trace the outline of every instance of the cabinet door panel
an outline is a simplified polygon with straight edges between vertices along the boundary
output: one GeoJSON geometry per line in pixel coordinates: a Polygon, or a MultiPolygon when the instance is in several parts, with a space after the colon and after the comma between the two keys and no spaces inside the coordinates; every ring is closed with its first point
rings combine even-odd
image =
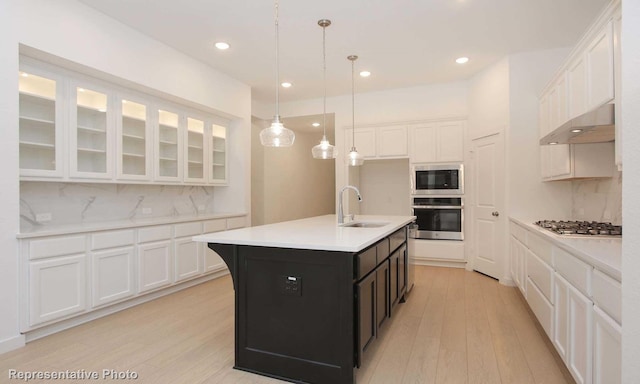
{"type": "Polygon", "coordinates": [[[569,106],[569,117],[571,118],[579,116],[587,111],[587,87],[586,68],[584,56],[580,56],[575,62],[571,64],[568,70],[569,106]]]}
{"type": "Polygon", "coordinates": [[[388,317],[390,317],[390,286],[389,263],[387,260],[377,267],[375,274],[376,274],[376,324],[378,329],[382,326],[388,317]]]}
{"type": "Polygon", "coordinates": [[[135,293],[134,282],[134,247],[128,247],[120,249],[100,251],[92,254],[92,306],[97,307],[106,304],[131,296],[135,293]]]}
{"type": "Polygon", "coordinates": [[[363,354],[372,341],[376,338],[376,273],[372,273],[355,286],[358,299],[357,323],[359,328],[358,333],[358,347],[357,366],[360,367],[363,360],[363,354]]]}
{"type": "Polygon", "coordinates": [[[209,147],[209,153],[210,157],[209,166],[209,171],[208,182],[214,184],[223,184],[227,182],[228,169],[227,164],[227,128],[223,126],[213,124],[211,127],[209,147]]]}
{"type": "Polygon", "coordinates": [[[185,140],[186,144],[185,149],[185,161],[184,180],[194,182],[205,182],[205,163],[207,159],[205,155],[208,151],[205,147],[205,123],[203,120],[189,117],[187,119],[187,128],[185,131],[185,140]]]}
{"type": "Polygon", "coordinates": [[[556,349],[563,360],[566,364],[568,361],[569,329],[569,320],[568,315],[569,311],[568,302],[568,283],[562,278],[556,275],[554,281],[554,330],[552,340],[556,349]]]}
{"type": "Polygon", "coordinates": [[[390,266],[390,289],[391,311],[392,315],[395,307],[399,301],[399,288],[398,286],[399,282],[398,278],[399,266],[399,251],[395,251],[389,258],[390,266]]]}
{"type": "Polygon", "coordinates": [[[592,327],[591,323],[593,303],[576,289],[569,285],[568,288],[569,327],[569,345],[568,364],[570,372],[578,384],[586,384],[591,382],[592,364],[592,327]]]}
{"type": "Polygon", "coordinates": [[[614,79],[613,56],[613,27],[610,21],[590,44],[586,52],[587,68],[588,90],[587,94],[588,98],[588,109],[592,109],[613,99],[614,95],[614,79]]]}
{"type": "Polygon", "coordinates": [[[30,305],[29,324],[34,325],[57,319],[86,310],[86,269],[85,254],[30,262],[30,272],[29,293],[30,305]]]}
{"type": "Polygon", "coordinates": [[[450,161],[464,161],[464,125],[460,122],[451,122],[447,123],[439,123],[437,130],[437,146],[436,150],[437,156],[437,161],[441,162],[450,161]]]}
{"type": "MultiPolygon", "coordinates": [[[[355,145],[357,150],[361,154],[366,158],[371,158],[376,157],[376,132],[375,128],[362,128],[360,129],[356,129],[355,134],[355,145]]],[[[352,142],[352,140],[348,140],[347,142],[352,142]]]]}
{"type": "Polygon", "coordinates": [[[160,109],[157,112],[157,124],[155,124],[155,180],[179,182],[182,178],[182,171],[183,135],[181,133],[182,125],[182,121],[177,113],[160,109]]]}
{"type": "Polygon", "coordinates": [[[201,258],[200,254],[201,248],[199,243],[192,241],[190,237],[188,237],[174,240],[175,250],[175,281],[178,282],[198,275],[203,272],[203,268],[201,264],[201,258]]]}
{"type": "Polygon", "coordinates": [[[594,330],[593,349],[594,353],[593,380],[593,384],[618,384],[622,382],[621,377],[621,327],[612,319],[603,312],[596,306],[594,306],[594,330]]]}
{"type": "Polygon", "coordinates": [[[377,133],[378,137],[377,139],[378,149],[377,154],[381,157],[408,156],[407,126],[396,126],[394,127],[379,127],[377,133]]]}
{"type": "Polygon", "coordinates": [[[171,284],[172,268],[172,249],[170,240],[161,242],[144,244],[138,246],[138,254],[139,292],[144,292],[171,284]]]}
{"type": "Polygon", "coordinates": [[[125,99],[120,99],[118,105],[121,109],[118,111],[117,136],[117,170],[118,178],[122,179],[147,181],[151,181],[151,164],[150,155],[152,151],[151,132],[151,126],[149,122],[149,112],[147,106],[141,103],[125,99]]]}
{"type": "Polygon", "coordinates": [[[436,162],[436,127],[434,123],[430,125],[418,126],[412,127],[412,137],[410,145],[411,150],[410,154],[411,162],[416,163],[436,162]]]}

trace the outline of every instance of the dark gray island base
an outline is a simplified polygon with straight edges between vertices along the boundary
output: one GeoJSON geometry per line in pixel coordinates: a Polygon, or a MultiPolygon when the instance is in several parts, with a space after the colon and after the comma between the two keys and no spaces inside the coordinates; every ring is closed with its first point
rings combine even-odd
{"type": "Polygon", "coordinates": [[[355,383],[355,368],[360,367],[363,354],[375,339],[381,326],[393,315],[395,307],[405,297],[407,278],[406,226],[359,252],[330,251],[211,243],[207,245],[223,258],[230,270],[235,292],[235,363],[234,368],[296,383],[355,383]]]}

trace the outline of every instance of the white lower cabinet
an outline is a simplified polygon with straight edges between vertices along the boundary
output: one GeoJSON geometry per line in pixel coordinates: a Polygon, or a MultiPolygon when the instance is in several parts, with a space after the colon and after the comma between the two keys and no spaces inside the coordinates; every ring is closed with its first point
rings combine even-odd
{"type": "Polygon", "coordinates": [[[202,258],[201,255],[202,244],[192,241],[190,237],[176,239],[174,240],[175,250],[175,281],[179,282],[198,275],[203,272],[202,258]]]}
{"type": "Polygon", "coordinates": [[[562,278],[556,278],[554,281],[554,322],[555,326],[552,341],[556,349],[563,361],[567,364],[568,352],[569,334],[568,330],[569,326],[568,312],[568,286],[566,281],[562,278]]]}
{"type": "Polygon", "coordinates": [[[172,245],[170,240],[169,240],[138,245],[138,291],[142,293],[148,291],[169,285],[172,281],[172,264],[173,254],[172,245]]]}
{"type": "Polygon", "coordinates": [[[133,245],[129,247],[92,252],[91,256],[92,264],[92,278],[91,282],[92,290],[92,306],[97,307],[127,298],[135,294],[134,275],[134,259],[135,251],[133,245]]]}
{"type": "Polygon", "coordinates": [[[554,308],[544,295],[533,282],[529,277],[527,280],[527,301],[531,309],[545,331],[549,338],[553,334],[553,312],[554,308]]]}
{"type": "Polygon", "coordinates": [[[29,325],[31,326],[62,318],[74,314],[85,311],[86,307],[86,258],[85,254],[65,256],[30,262],[29,269],[29,296],[30,300],[29,311],[29,325]]]}
{"type": "Polygon", "coordinates": [[[601,310],[598,306],[593,306],[593,384],[617,384],[621,383],[621,326],[614,320],[601,310]]]}

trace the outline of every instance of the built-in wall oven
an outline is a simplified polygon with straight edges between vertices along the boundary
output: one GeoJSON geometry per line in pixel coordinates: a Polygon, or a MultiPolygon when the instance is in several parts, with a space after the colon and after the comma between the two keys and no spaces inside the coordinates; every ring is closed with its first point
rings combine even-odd
{"type": "Polygon", "coordinates": [[[417,229],[412,232],[412,237],[419,239],[448,240],[463,240],[464,216],[464,209],[462,197],[413,197],[413,202],[412,206],[413,214],[416,218],[417,229]]]}
{"type": "Polygon", "coordinates": [[[464,194],[464,175],[463,164],[458,163],[452,164],[416,164],[412,166],[411,188],[413,195],[460,195],[464,194]]]}

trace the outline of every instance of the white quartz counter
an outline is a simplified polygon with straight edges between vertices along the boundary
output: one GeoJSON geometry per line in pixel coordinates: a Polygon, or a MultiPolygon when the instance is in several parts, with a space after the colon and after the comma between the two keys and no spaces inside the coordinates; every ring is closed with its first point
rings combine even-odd
{"type": "Polygon", "coordinates": [[[518,224],[550,241],[555,245],[574,255],[601,271],[620,281],[621,281],[621,257],[622,239],[610,237],[594,237],[574,235],[559,235],[538,226],[534,224],[535,220],[525,220],[511,217],[511,220],[518,224]]]}
{"type": "Polygon", "coordinates": [[[357,215],[355,222],[386,222],[384,226],[372,228],[341,227],[337,225],[336,215],[326,215],[292,221],[206,234],[194,237],[193,240],[201,242],[286,248],[322,250],[350,252],[358,252],[415,220],[415,216],[387,216],[357,215]]]}
{"type": "Polygon", "coordinates": [[[127,228],[180,223],[186,222],[197,221],[221,219],[233,217],[245,216],[245,213],[221,213],[217,214],[210,214],[188,215],[163,217],[136,219],[112,221],[85,223],[54,226],[46,226],[36,227],[27,231],[21,231],[16,237],[20,239],[80,233],[127,228]]]}

